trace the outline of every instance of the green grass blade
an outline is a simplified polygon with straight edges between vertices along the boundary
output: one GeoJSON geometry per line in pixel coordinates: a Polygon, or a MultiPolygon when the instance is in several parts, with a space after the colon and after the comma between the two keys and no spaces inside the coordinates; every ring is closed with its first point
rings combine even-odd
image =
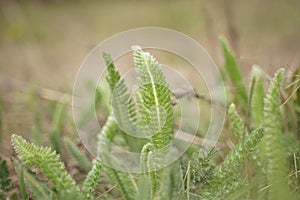
{"type": "Polygon", "coordinates": [[[20,191],[20,195],[22,200],[26,200],[27,198],[26,188],[24,180],[24,174],[23,167],[21,167],[19,177],[20,183],[19,181],[20,191]]]}
{"type": "Polygon", "coordinates": [[[50,134],[50,141],[52,145],[52,146],[59,154],[61,151],[61,140],[63,128],[63,123],[64,123],[66,118],[67,104],[63,104],[57,103],[55,109],[53,116],[53,129],[51,133],[50,134]]]}
{"type": "Polygon", "coordinates": [[[83,154],[80,150],[70,139],[66,138],[63,139],[66,148],[69,154],[74,157],[78,164],[78,166],[86,172],[89,172],[92,166],[90,161],[87,157],[87,156],[83,154]]]}
{"type": "Polygon", "coordinates": [[[244,82],[242,74],[238,65],[238,63],[225,38],[223,37],[219,37],[222,46],[223,52],[225,59],[225,63],[224,67],[226,71],[232,82],[234,88],[236,100],[236,105],[240,106],[244,112],[246,110],[248,102],[248,98],[247,89],[244,82]]]}

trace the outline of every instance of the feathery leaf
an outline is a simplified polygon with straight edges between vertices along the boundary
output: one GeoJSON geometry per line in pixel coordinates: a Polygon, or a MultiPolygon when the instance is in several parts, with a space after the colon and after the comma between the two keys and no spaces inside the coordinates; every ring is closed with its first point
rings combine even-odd
{"type": "Polygon", "coordinates": [[[91,168],[92,166],[90,161],[78,148],[70,139],[66,138],[63,139],[66,148],[69,154],[73,156],[77,162],[79,167],[85,171],[86,172],[88,172],[91,168]]]}
{"type": "Polygon", "coordinates": [[[278,193],[282,192],[287,193],[287,168],[284,154],[284,150],[281,143],[282,139],[282,130],[280,110],[280,89],[284,76],[284,69],[280,68],[276,73],[270,84],[267,95],[264,99],[263,120],[263,126],[265,135],[262,141],[262,145],[264,146],[263,151],[264,166],[266,173],[267,183],[265,184],[270,185],[269,194],[269,199],[277,199],[283,196],[278,193]]]}
{"type": "Polygon", "coordinates": [[[162,148],[167,146],[173,137],[173,115],[172,104],[170,96],[170,90],[163,74],[157,61],[150,53],[142,51],[140,47],[136,47],[134,51],[134,61],[139,78],[138,81],[139,86],[138,91],[139,97],[138,106],[141,113],[142,122],[141,123],[146,130],[148,135],[152,136],[151,138],[153,145],[157,148],[162,148]]]}
{"type": "Polygon", "coordinates": [[[103,54],[102,55],[104,60],[107,67],[108,73],[109,73],[106,79],[109,84],[111,90],[113,91],[116,85],[119,81],[121,77],[120,76],[119,72],[115,70],[115,67],[112,59],[109,53],[103,52],[103,54]]]}
{"type": "Polygon", "coordinates": [[[253,127],[258,128],[260,125],[261,127],[263,116],[263,99],[264,95],[263,80],[263,73],[261,69],[257,66],[255,64],[252,68],[252,73],[251,71],[252,79],[252,83],[254,84],[253,89],[251,104],[251,117],[253,125],[253,127]]]}
{"type": "Polygon", "coordinates": [[[27,169],[23,167],[23,165],[19,163],[15,159],[14,163],[16,170],[19,175],[20,181],[20,185],[21,195],[22,199],[27,199],[27,196],[25,188],[26,187],[29,189],[30,193],[30,195],[36,198],[37,199],[41,199],[45,200],[49,199],[50,200],[50,191],[47,187],[47,181],[43,181],[37,178],[36,175],[27,169]]]}
{"type": "Polygon", "coordinates": [[[96,188],[99,183],[101,175],[102,169],[102,165],[99,159],[95,159],[93,162],[93,166],[89,173],[88,174],[84,182],[82,190],[84,194],[87,199],[94,199],[94,195],[95,191],[96,188]]]}
{"type": "Polygon", "coordinates": [[[14,149],[20,158],[26,166],[33,166],[39,168],[44,175],[50,180],[53,186],[54,190],[58,191],[62,191],[73,190],[79,191],[75,184],[74,180],[68,175],[64,165],[60,160],[60,156],[53,151],[49,148],[40,147],[28,142],[21,137],[13,134],[11,138],[14,149]]]}
{"type": "Polygon", "coordinates": [[[228,114],[231,121],[232,126],[232,130],[236,137],[237,137],[238,141],[242,141],[243,136],[245,131],[246,131],[242,120],[237,112],[234,104],[229,105],[228,114]]]}

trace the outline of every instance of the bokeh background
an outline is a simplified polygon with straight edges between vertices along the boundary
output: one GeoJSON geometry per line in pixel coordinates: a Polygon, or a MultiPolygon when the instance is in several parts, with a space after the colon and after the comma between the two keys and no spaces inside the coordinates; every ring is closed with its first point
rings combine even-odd
{"type": "MultiPolygon", "coordinates": [[[[1,155],[8,156],[12,154],[9,137],[12,133],[23,134],[31,133],[37,117],[42,121],[41,131],[45,134],[51,130],[52,123],[49,111],[49,105],[45,105],[39,100],[33,100],[33,91],[55,91],[54,96],[71,95],[76,73],[87,54],[99,43],[112,35],[129,29],[148,26],[170,28],[184,33],[198,41],[208,52],[217,65],[221,68],[223,59],[218,39],[219,34],[227,37],[233,49],[237,55],[244,75],[247,76],[253,64],[258,64],[270,74],[283,65],[292,71],[299,67],[300,61],[300,0],[255,0],[251,1],[239,0],[197,0],[187,1],[172,0],[158,1],[118,0],[114,1],[44,0],[21,1],[12,0],[8,1],[2,0],[0,4],[0,90],[1,120],[0,124],[1,142],[1,155]]],[[[66,126],[64,132],[74,132],[74,128],[66,126]]]]}

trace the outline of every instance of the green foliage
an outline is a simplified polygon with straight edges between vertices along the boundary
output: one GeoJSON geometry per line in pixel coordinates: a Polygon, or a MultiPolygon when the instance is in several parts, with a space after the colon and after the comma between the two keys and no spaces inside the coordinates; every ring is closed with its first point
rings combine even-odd
{"type": "Polygon", "coordinates": [[[224,162],[219,166],[214,178],[211,183],[214,187],[214,191],[216,191],[216,197],[223,198],[231,193],[240,187],[241,187],[242,183],[240,179],[240,175],[239,171],[244,162],[245,155],[248,155],[255,150],[256,146],[260,141],[263,136],[263,129],[257,129],[249,134],[245,139],[244,145],[241,141],[228,155],[227,155],[224,162]]]}
{"type": "Polygon", "coordinates": [[[181,172],[180,165],[179,161],[176,161],[176,162],[164,169],[163,173],[162,171],[160,186],[161,185],[159,192],[158,190],[158,195],[160,199],[182,199],[183,193],[180,189],[182,186],[182,182],[183,182],[182,178],[183,176],[181,172]]]}
{"type": "MultiPolygon", "coordinates": [[[[207,150],[206,149],[202,149],[200,153],[195,152],[190,159],[187,159],[183,160],[182,169],[183,167],[183,174],[190,174],[190,191],[195,191],[195,192],[200,189],[201,194],[203,192],[201,188],[203,188],[207,186],[209,180],[213,180],[214,174],[216,167],[214,161],[213,163],[213,159],[217,151],[216,148],[211,148],[207,150]]],[[[184,184],[188,185],[188,180],[186,179],[184,184]]]]}
{"type": "Polygon", "coordinates": [[[291,91],[291,96],[292,96],[294,101],[293,106],[295,108],[297,125],[296,135],[300,135],[300,67],[298,67],[298,68],[294,73],[292,77],[291,84],[292,84],[291,91]]]}
{"type": "Polygon", "coordinates": [[[113,91],[116,85],[119,81],[121,77],[120,76],[119,72],[116,71],[115,68],[113,61],[111,58],[111,56],[107,53],[105,52],[102,54],[109,74],[106,79],[109,84],[111,90],[113,91]]]}
{"type": "MultiPolygon", "coordinates": [[[[108,145],[108,141],[112,141],[117,134],[122,134],[127,144],[132,150],[136,150],[135,138],[133,138],[124,133],[123,130],[127,132],[133,133],[136,131],[133,117],[134,118],[135,114],[133,101],[131,99],[127,91],[128,91],[123,79],[120,79],[119,72],[116,71],[112,60],[109,54],[103,52],[103,57],[107,66],[108,72],[107,80],[110,86],[112,97],[112,109],[110,114],[101,132],[98,136],[98,151],[99,159],[104,159],[110,162],[113,166],[118,164],[116,164],[109,155],[110,146],[108,145]]],[[[134,188],[133,181],[129,176],[129,174],[109,167],[104,167],[103,169],[107,174],[112,182],[117,185],[119,190],[125,199],[133,199],[136,193],[134,188]]]]}
{"type": "Polygon", "coordinates": [[[120,80],[113,91],[112,110],[112,115],[114,120],[117,125],[116,128],[119,129],[125,140],[131,149],[131,150],[136,151],[140,150],[138,145],[134,145],[137,144],[137,139],[130,136],[131,134],[136,135],[137,133],[137,128],[135,122],[135,107],[133,101],[130,97],[128,90],[124,82],[124,80],[120,80]]]}
{"type": "Polygon", "coordinates": [[[85,180],[83,185],[82,190],[84,194],[87,199],[93,199],[95,195],[95,189],[99,183],[101,175],[102,169],[102,165],[99,159],[95,159],[93,162],[93,166],[91,170],[89,172],[85,180]]]}
{"type": "Polygon", "coordinates": [[[19,157],[23,162],[27,166],[31,166],[39,168],[44,175],[51,181],[53,189],[56,191],[67,191],[76,188],[75,183],[67,173],[64,164],[60,160],[60,156],[54,152],[49,148],[39,147],[31,143],[29,143],[20,136],[12,135],[11,137],[13,146],[19,157]]]}
{"type": "Polygon", "coordinates": [[[80,168],[84,170],[85,172],[89,172],[92,166],[90,161],[89,160],[80,150],[70,139],[66,138],[65,137],[64,142],[65,146],[69,154],[73,156],[77,162],[80,168]]]}
{"type": "Polygon", "coordinates": [[[188,169],[190,174],[190,183],[186,181],[186,186],[189,186],[189,191],[196,191],[198,195],[197,198],[204,199],[225,199],[239,189],[241,192],[235,195],[240,196],[243,192],[242,188],[247,188],[248,186],[242,179],[241,167],[243,166],[246,156],[255,151],[257,145],[261,140],[263,136],[263,129],[261,128],[254,130],[248,135],[245,134],[245,130],[243,122],[235,109],[234,103],[229,108],[228,114],[230,119],[232,120],[232,130],[240,139],[234,149],[227,155],[225,159],[217,168],[212,161],[216,150],[213,148],[207,151],[204,150],[200,156],[194,154],[189,161],[188,165],[186,161],[183,169],[186,174],[188,174],[188,169]],[[243,135],[245,136],[244,141],[239,137],[243,135]]]}
{"type": "Polygon", "coordinates": [[[95,110],[102,114],[101,117],[103,116],[104,117],[108,116],[111,108],[110,107],[111,102],[110,101],[110,95],[111,97],[109,85],[105,82],[107,81],[101,81],[98,85],[96,90],[95,93],[95,110]]]}
{"type": "Polygon", "coordinates": [[[53,129],[50,135],[50,140],[53,148],[59,153],[61,152],[61,133],[63,128],[63,124],[65,120],[65,119],[67,104],[63,104],[57,103],[53,115],[53,129]]]}
{"type": "Polygon", "coordinates": [[[147,52],[143,52],[139,47],[135,47],[134,54],[134,63],[135,63],[137,72],[139,76],[138,83],[139,87],[137,93],[139,96],[138,106],[141,113],[142,122],[141,123],[143,127],[149,128],[149,134],[155,134],[151,137],[151,141],[155,148],[162,148],[167,146],[173,137],[173,111],[172,104],[170,96],[170,90],[167,84],[164,76],[161,70],[158,62],[151,54],[147,52]]]}
{"type": "Polygon", "coordinates": [[[200,188],[199,193],[200,196],[205,199],[224,199],[232,193],[237,190],[243,187],[245,184],[241,179],[240,167],[243,165],[245,156],[254,151],[256,146],[262,138],[263,133],[262,129],[257,129],[247,136],[245,140],[245,143],[239,142],[235,148],[227,155],[224,162],[214,170],[213,174],[210,179],[207,180],[207,184],[200,188]]]}
{"type": "MultiPolygon", "coordinates": [[[[23,200],[27,199],[26,186],[25,187],[24,174],[23,167],[21,167],[21,169],[19,173],[19,178],[20,182],[19,187],[20,185],[20,195],[22,200],[23,200]]],[[[34,194],[34,191],[33,192],[34,194]]]]}
{"type": "Polygon", "coordinates": [[[0,158],[0,199],[2,200],[6,199],[6,193],[10,191],[13,187],[12,182],[11,184],[11,179],[9,177],[10,173],[5,160],[2,160],[2,158],[0,158]]]}
{"type": "Polygon", "coordinates": [[[0,95],[0,151],[1,153],[2,139],[2,124],[3,122],[2,123],[3,112],[4,106],[3,108],[3,103],[0,95]]]}
{"type": "MultiPolygon", "coordinates": [[[[107,109],[109,114],[101,132],[97,136],[98,142],[97,155],[92,164],[69,138],[64,140],[65,147],[76,160],[80,168],[89,173],[81,186],[81,190],[69,176],[59,156],[49,148],[40,147],[27,142],[19,136],[13,135],[12,142],[15,150],[25,166],[17,162],[15,164],[20,180],[21,197],[25,199],[33,197],[37,199],[106,199],[106,193],[97,196],[103,187],[98,187],[102,174],[108,175],[110,181],[117,189],[111,192],[110,196],[127,200],[140,199],[150,200],[177,199],[255,199],[259,198],[264,199],[297,199],[295,195],[290,192],[289,185],[297,194],[299,185],[298,168],[300,164],[299,153],[300,149],[299,142],[296,137],[288,133],[283,136],[281,115],[280,88],[284,75],[284,70],[280,69],[275,75],[271,82],[264,100],[263,73],[258,67],[254,66],[252,71],[250,96],[248,100],[247,90],[235,57],[229,48],[225,40],[221,38],[225,59],[225,69],[234,89],[235,104],[231,104],[228,109],[228,118],[230,122],[229,133],[236,137],[236,143],[225,157],[218,157],[216,148],[204,149],[199,150],[195,145],[181,158],[169,166],[160,168],[164,163],[162,152],[167,153],[170,142],[173,138],[174,118],[170,90],[157,60],[149,53],[145,52],[139,47],[135,46],[133,50],[133,56],[138,78],[138,87],[134,92],[134,98],[130,95],[127,86],[116,69],[109,54],[102,53],[108,72],[106,79],[110,89],[105,95],[111,95],[112,107],[107,109]],[[125,149],[140,154],[141,174],[128,173],[111,154],[113,149],[111,143],[118,141],[125,149]],[[35,174],[31,172],[29,167],[37,167],[48,181],[41,180],[35,174]],[[259,166],[251,165],[251,158],[258,158],[259,166]],[[252,121],[247,120],[250,112],[252,121]],[[137,137],[149,137],[143,140],[137,137]],[[30,191],[27,197],[26,188],[30,191]],[[243,118],[247,123],[247,129],[243,118]]],[[[55,117],[55,130],[52,135],[54,147],[60,150],[59,137],[62,130],[65,110],[63,106],[56,106],[55,117]]],[[[96,101],[103,103],[100,89],[96,101]]],[[[298,102],[298,94],[292,92],[295,104],[298,102]]],[[[232,138],[227,136],[226,142],[232,138]]],[[[227,151],[222,149],[222,154],[227,151]]]]}
{"type": "Polygon", "coordinates": [[[247,91],[240,68],[237,61],[226,40],[224,37],[220,37],[220,41],[222,46],[223,52],[225,58],[225,62],[224,67],[226,71],[226,72],[231,80],[234,88],[235,94],[235,101],[237,105],[243,109],[244,112],[248,102],[248,96],[247,91]]]}
{"type": "Polygon", "coordinates": [[[135,199],[136,193],[137,192],[135,187],[134,186],[135,184],[132,176],[128,173],[107,167],[105,167],[105,171],[108,175],[110,179],[113,183],[117,185],[117,187],[123,195],[124,199],[128,200],[132,200],[135,199]]]}
{"type": "Polygon", "coordinates": [[[281,143],[282,139],[282,127],[280,111],[280,89],[284,76],[284,69],[279,69],[272,80],[269,87],[267,95],[264,99],[263,120],[263,125],[265,136],[262,141],[262,144],[264,147],[262,152],[264,161],[263,166],[265,168],[266,176],[266,185],[269,185],[269,191],[267,195],[269,199],[280,199],[285,196],[288,192],[287,181],[287,170],[286,161],[283,148],[281,143]]]}
{"type": "MultiPolygon", "coordinates": [[[[107,167],[103,167],[103,169],[107,174],[112,182],[118,186],[118,188],[122,194],[125,199],[134,199],[134,195],[136,194],[133,183],[133,179],[129,178],[129,174],[122,171],[119,171],[115,169],[107,167]]],[[[113,158],[110,158],[110,154],[109,153],[110,147],[107,142],[107,138],[110,137],[110,131],[113,131],[116,125],[114,121],[114,118],[110,117],[110,120],[106,122],[106,123],[101,132],[98,136],[98,156],[100,160],[103,159],[105,160],[111,164],[111,166],[120,166],[114,162],[113,158]]],[[[95,161],[94,166],[96,162],[95,161]]]]}
{"type": "Polygon", "coordinates": [[[252,68],[251,76],[252,76],[252,84],[253,89],[251,103],[251,117],[253,125],[253,127],[257,128],[262,125],[263,115],[263,100],[264,96],[263,79],[263,73],[261,69],[257,66],[255,64],[252,68]]]}
{"type": "Polygon", "coordinates": [[[32,142],[33,142],[38,145],[41,145],[42,143],[41,124],[42,119],[40,118],[42,117],[39,109],[40,109],[42,103],[38,92],[36,87],[31,87],[29,90],[28,101],[27,99],[29,108],[30,107],[32,118],[31,134],[32,142]]]}
{"type": "Polygon", "coordinates": [[[142,169],[144,173],[148,174],[148,177],[151,188],[150,193],[150,199],[153,199],[157,193],[160,183],[160,173],[158,169],[156,169],[156,165],[155,167],[157,161],[153,160],[155,159],[154,145],[153,145],[150,143],[148,143],[148,144],[144,146],[141,152],[141,161],[142,169]]]}
{"type": "Polygon", "coordinates": [[[136,134],[137,130],[135,122],[135,108],[134,103],[130,96],[128,92],[127,86],[125,84],[124,80],[120,78],[119,72],[115,70],[115,67],[112,59],[108,53],[103,53],[103,57],[107,66],[108,72],[107,80],[110,86],[112,97],[112,108],[111,112],[103,129],[102,132],[105,132],[106,139],[112,140],[115,135],[119,134],[123,136],[126,142],[132,151],[137,152],[139,151],[142,145],[141,145],[139,140],[125,133],[131,133],[132,135],[136,134]]]}
{"type": "Polygon", "coordinates": [[[229,119],[231,120],[232,128],[233,133],[234,133],[238,140],[238,141],[242,141],[244,135],[245,129],[244,125],[241,118],[240,117],[237,112],[234,104],[232,104],[229,106],[228,113],[229,119]]]}
{"type": "MultiPolygon", "coordinates": [[[[109,82],[112,94],[112,109],[113,113],[109,117],[98,137],[99,141],[99,146],[103,149],[98,151],[102,157],[106,154],[104,148],[109,148],[105,143],[105,139],[112,139],[111,135],[117,133],[119,128],[128,133],[135,134],[139,134],[151,136],[151,143],[146,144],[143,149],[147,146],[153,147],[145,152],[145,171],[148,175],[148,179],[151,186],[150,195],[150,199],[154,198],[160,187],[160,173],[156,168],[155,162],[162,161],[153,157],[157,148],[162,148],[168,145],[173,135],[173,115],[169,89],[158,63],[155,58],[148,53],[144,52],[138,47],[134,51],[134,59],[139,78],[139,88],[136,92],[137,106],[139,108],[136,111],[134,103],[127,91],[128,90],[124,82],[120,77],[119,73],[115,69],[109,54],[104,53],[103,56],[108,68],[108,74],[107,81],[109,82]],[[137,122],[135,117],[137,111],[140,118],[137,122]]],[[[104,170],[110,177],[113,182],[119,186],[119,188],[125,199],[134,199],[135,183],[130,179],[126,173],[105,167],[104,170]]],[[[130,148],[137,145],[136,141],[132,140],[129,135],[124,137],[130,148]]],[[[143,142],[145,144],[147,140],[143,142]]]]}
{"type": "Polygon", "coordinates": [[[47,187],[47,181],[45,181],[38,179],[34,173],[27,169],[21,164],[17,161],[15,159],[14,163],[16,170],[19,176],[20,184],[21,198],[23,199],[27,199],[27,195],[25,190],[26,186],[30,191],[31,196],[35,198],[36,199],[46,199],[44,200],[50,199],[50,191],[47,187]]]}

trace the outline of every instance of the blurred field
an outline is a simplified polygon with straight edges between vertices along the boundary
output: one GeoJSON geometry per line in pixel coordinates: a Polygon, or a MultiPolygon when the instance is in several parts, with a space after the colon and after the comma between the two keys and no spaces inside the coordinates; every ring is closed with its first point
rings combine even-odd
{"type": "MultiPolygon", "coordinates": [[[[132,28],[153,26],[169,28],[185,33],[199,42],[210,54],[218,66],[222,66],[222,57],[217,37],[221,34],[226,36],[237,53],[244,73],[248,73],[252,64],[257,64],[271,73],[281,66],[294,70],[300,65],[300,1],[296,0],[234,1],[227,0],[217,1],[178,1],[155,1],[14,1],[1,1],[0,6],[0,103],[2,105],[2,126],[1,134],[2,138],[1,155],[10,156],[11,148],[8,141],[9,135],[13,133],[25,134],[31,131],[35,112],[39,112],[42,119],[42,134],[47,134],[51,125],[51,120],[44,101],[32,103],[30,91],[34,88],[49,88],[59,92],[71,94],[73,83],[78,69],[88,52],[100,42],[112,35],[132,28]]],[[[65,131],[69,133],[75,131],[70,127],[64,127],[65,131]]]]}

